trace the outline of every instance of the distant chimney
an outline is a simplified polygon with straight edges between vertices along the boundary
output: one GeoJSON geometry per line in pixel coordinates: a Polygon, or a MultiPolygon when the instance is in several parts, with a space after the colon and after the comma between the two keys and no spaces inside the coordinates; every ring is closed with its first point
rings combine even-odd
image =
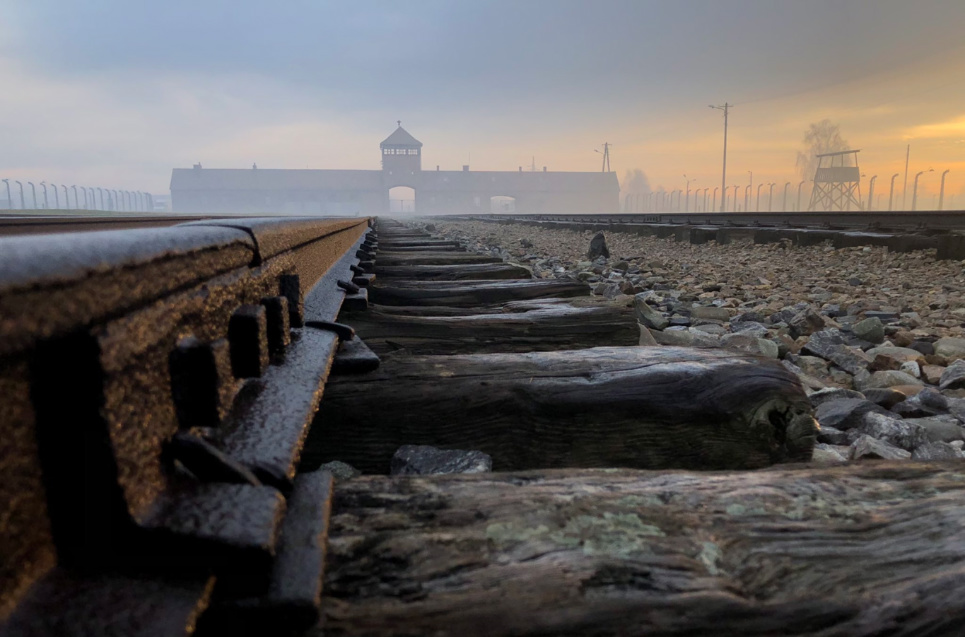
{"type": "Polygon", "coordinates": [[[255,163],[253,163],[252,168],[254,170],[258,169],[257,168],[257,164],[255,163]]]}
{"type": "Polygon", "coordinates": [[[202,165],[200,162],[193,165],[193,169],[198,170],[202,169],[202,165]]]}
{"type": "Polygon", "coordinates": [[[520,173],[524,171],[523,170],[521,166],[519,166],[519,169],[518,169],[520,173]]]}
{"type": "Polygon", "coordinates": [[[437,172],[440,171],[440,167],[438,164],[436,168],[437,172]]]}
{"type": "Polygon", "coordinates": [[[463,169],[464,172],[468,172],[470,167],[468,166],[470,165],[463,165],[462,169],[463,169]]]}
{"type": "Polygon", "coordinates": [[[545,166],[543,166],[543,171],[544,173],[547,172],[547,167],[545,166]]]}

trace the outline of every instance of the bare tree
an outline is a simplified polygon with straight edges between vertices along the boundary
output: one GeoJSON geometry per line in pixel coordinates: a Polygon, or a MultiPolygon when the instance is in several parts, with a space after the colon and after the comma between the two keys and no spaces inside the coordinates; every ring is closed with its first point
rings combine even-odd
{"type": "Polygon", "coordinates": [[[621,185],[621,190],[624,195],[629,194],[650,194],[651,188],[648,178],[642,170],[638,169],[627,170],[621,185]]]}
{"type": "MultiPolygon", "coordinates": [[[[805,132],[803,140],[804,148],[797,153],[796,167],[802,179],[808,181],[813,179],[816,171],[817,163],[816,154],[835,152],[849,149],[849,144],[841,137],[839,127],[828,119],[811,124],[805,132]]],[[[850,165],[850,157],[844,157],[845,165],[850,165]]]]}

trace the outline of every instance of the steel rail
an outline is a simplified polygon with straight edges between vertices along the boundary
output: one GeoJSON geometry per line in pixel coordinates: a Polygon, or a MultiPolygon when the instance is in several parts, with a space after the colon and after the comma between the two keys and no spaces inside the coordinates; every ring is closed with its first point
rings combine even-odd
{"type": "Polygon", "coordinates": [[[313,625],[317,621],[331,480],[326,472],[295,474],[302,447],[340,343],[353,338],[351,330],[334,323],[340,308],[367,305],[366,278],[359,266],[373,242],[368,218],[231,218],[198,220],[169,227],[0,238],[0,504],[0,632],[7,634],[190,634],[201,616],[210,634],[224,634],[219,622],[271,626],[264,634],[313,625]]]}
{"type": "Polygon", "coordinates": [[[236,218],[261,218],[265,215],[188,215],[166,214],[161,215],[148,213],[111,215],[107,214],[46,213],[42,214],[26,214],[18,212],[0,212],[0,236],[35,234],[49,234],[67,232],[83,232],[140,228],[166,227],[194,221],[214,220],[236,218]]]}

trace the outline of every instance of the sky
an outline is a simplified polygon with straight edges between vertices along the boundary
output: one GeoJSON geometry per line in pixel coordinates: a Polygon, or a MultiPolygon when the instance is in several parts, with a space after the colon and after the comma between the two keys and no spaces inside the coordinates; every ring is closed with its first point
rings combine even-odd
{"type": "Polygon", "coordinates": [[[721,185],[722,113],[707,106],[730,103],[727,186],[766,183],[798,183],[794,160],[808,124],[827,118],[840,126],[842,136],[856,149],[865,179],[878,174],[877,192],[886,208],[890,176],[904,171],[906,147],[911,146],[909,188],[920,170],[920,208],[934,204],[942,171],[948,169],[945,203],[965,208],[965,3],[961,0],[507,0],[377,0],[254,2],[243,0],[0,0],[0,177],[167,193],[171,169],[201,162],[204,167],[379,168],[378,143],[394,130],[396,120],[423,143],[423,167],[456,170],[468,162],[474,170],[516,170],[518,166],[578,171],[601,170],[601,144],[611,143],[611,167],[621,178],[628,169],[642,169],[656,188],[695,188],[721,185]]]}

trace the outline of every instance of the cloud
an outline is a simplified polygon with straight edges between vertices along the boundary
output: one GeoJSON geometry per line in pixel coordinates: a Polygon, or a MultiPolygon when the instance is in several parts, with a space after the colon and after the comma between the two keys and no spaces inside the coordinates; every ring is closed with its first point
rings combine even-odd
{"type": "Polygon", "coordinates": [[[32,73],[16,62],[0,59],[0,75],[8,89],[0,104],[0,135],[5,141],[5,152],[0,155],[0,169],[4,176],[99,184],[104,186],[166,191],[171,168],[200,161],[232,167],[256,160],[282,167],[304,167],[304,163],[324,163],[324,150],[336,150],[349,161],[378,162],[371,148],[365,153],[351,142],[364,133],[329,112],[316,110],[282,86],[262,78],[239,75],[216,78],[169,75],[144,77],[114,76],[53,79],[32,73]]]}
{"type": "Polygon", "coordinates": [[[965,135],[965,113],[955,118],[940,122],[910,127],[905,134],[909,138],[956,138],[956,141],[960,141],[965,135]]]}
{"type": "MultiPolygon", "coordinates": [[[[808,123],[827,117],[840,121],[845,137],[881,166],[902,154],[905,134],[962,137],[957,128],[963,89],[935,87],[961,75],[960,28],[965,19],[965,4],[958,0],[813,0],[805,4],[764,0],[682,0],[672,3],[643,0],[494,0],[477,2],[360,0],[348,3],[295,0],[275,4],[182,0],[146,3],[123,0],[0,2],[0,127],[2,175],[141,189],[166,190],[171,168],[201,161],[207,166],[378,167],[377,145],[398,118],[426,144],[424,162],[457,169],[471,155],[473,168],[510,170],[535,158],[552,169],[595,170],[600,166],[592,149],[611,141],[615,169],[643,168],[656,186],[678,182],[684,172],[709,184],[719,179],[721,121],[707,103],[738,102],[731,120],[729,156],[732,174],[777,180],[793,172],[793,154],[808,123]]],[[[957,145],[921,147],[942,162],[957,145]]]]}

